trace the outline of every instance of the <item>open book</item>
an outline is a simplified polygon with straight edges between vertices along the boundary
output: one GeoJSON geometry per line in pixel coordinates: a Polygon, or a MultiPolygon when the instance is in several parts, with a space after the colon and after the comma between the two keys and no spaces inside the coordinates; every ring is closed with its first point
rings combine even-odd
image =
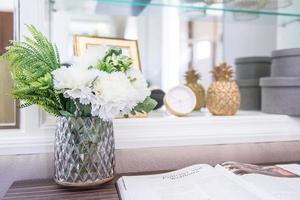
{"type": "Polygon", "coordinates": [[[171,172],[160,174],[136,176],[123,176],[116,182],[121,200],[300,200],[300,165],[295,164],[289,165],[281,165],[270,167],[260,167],[253,165],[231,162],[226,162],[223,166],[217,165],[214,167],[204,164],[195,165],[171,172]]]}

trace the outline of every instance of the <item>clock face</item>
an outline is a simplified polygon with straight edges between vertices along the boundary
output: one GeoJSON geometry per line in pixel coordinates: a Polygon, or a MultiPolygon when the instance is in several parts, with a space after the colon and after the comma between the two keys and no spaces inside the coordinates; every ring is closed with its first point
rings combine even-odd
{"type": "Polygon", "coordinates": [[[171,113],[178,116],[183,116],[188,114],[193,111],[196,105],[196,99],[195,95],[191,89],[185,86],[177,86],[168,91],[168,93],[166,94],[164,99],[166,107],[170,113],[171,113]]]}

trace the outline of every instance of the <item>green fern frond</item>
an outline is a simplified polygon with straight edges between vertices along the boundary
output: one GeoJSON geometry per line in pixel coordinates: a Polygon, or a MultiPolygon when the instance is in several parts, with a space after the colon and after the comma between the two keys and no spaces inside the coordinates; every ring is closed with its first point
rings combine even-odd
{"type": "Polygon", "coordinates": [[[18,107],[21,108],[25,108],[30,106],[34,104],[32,102],[26,103],[28,102],[24,102],[18,107]]]}
{"type": "Polygon", "coordinates": [[[15,87],[11,94],[17,99],[21,99],[24,103],[20,107],[26,107],[35,104],[37,104],[47,112],[55,115],[59,115],[60,111],[64,109],[63,100],[56,92],[53,86],[53,81],[51,73],[54,70],[60,67],[60,59],[57,47],[53,44],[39,31],[32,25],[27,25],[27,27],[32,37],[33,38],[24,37],[24,42],[16,41],[11,41],[11,46],[7,47],[7,51],[0,59],[8,61],[10,73],[15,82],[15,87]]]}
{"type": "MultiPolygon", "coordinates": [[[[40,52],[46,57],[43,58],[47,58],[50,59],[48,60],[53,62],[53,69],[58,69],[56,68],[60,67],[59,60],[57,60],[57,56],[56,51],[53,44],[50,42],[49,42],[47,38],[43,36],[43,34],[39,31],[32,25],[27,25],[27,27],[29,31],[35,40],[33,44],[32,42],[32,45],[37,47],[37,48],[41,47],[45,50],[40,52]]],[[[28,43],[30,43],[29,41],[28,43]]]]}
{"type": "Polygon", "coordinates": [[[35,104],[39,106],[47,112],[56,116],[57,116],[61,113],[58,112],[62,109],[57,106],[56,102],[55,102],[50,99],[49,98],[36,95],[17,94],[15,94],[13,93],[13,96],[17,99],[23,100],[25,101],[25,105],[31,105],[35,104]]]}

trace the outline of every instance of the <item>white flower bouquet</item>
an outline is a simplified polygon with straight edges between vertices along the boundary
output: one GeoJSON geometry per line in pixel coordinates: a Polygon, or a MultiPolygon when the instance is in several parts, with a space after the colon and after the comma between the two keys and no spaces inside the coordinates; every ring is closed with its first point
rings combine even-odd
{"type": "Polygon", "coordinates": [[[146,81],[139,70],[132,65],[132,60],[128,56],[122,55],[122,50],[117,48],[110,48],[105,53],[105,48],[97,47],[88,49],[86,53],[81,57],[74,58],[70,66],[62,66],[60,62],[59,54],[55,45],[51,43],[33,26],[27,26],[34,39],[24,37],[25,42],[13,41],[11,46],[7,48],[7,52],[1,58],[9,62],[11,74],[16,84],[12,93],[14,97],[23,101],[22,108],[36,103],[48,112],[57,116],[78,117],[98,117],[106,121],[112,119],[120,114],[126,116],[140,112],[149,112],[155,107],[156,102],[150,98],[150,92],[146,81]]]}
{"type": "Polygon", "coordinates": [[[80,58],[75,59],[73,65],[69,67],[62,67],[53,71],[54,88],[66,98],[71,100],[69,109],[60,113],[64,115],[90,115],[99,117],[104,120],[109,120],[121,114],[126,116],[131,113],[135,114],[135,111],[144,112],[149,112],[155,107],[155,101],[150,98],[150,92],[146,81],[139,70],[132,66],[132,61],[129,57],[122,55],[122,50],[118,48],[110,48],[105,54],[102,47],[95,47],[88,50],[85,55],[80,58]]]}

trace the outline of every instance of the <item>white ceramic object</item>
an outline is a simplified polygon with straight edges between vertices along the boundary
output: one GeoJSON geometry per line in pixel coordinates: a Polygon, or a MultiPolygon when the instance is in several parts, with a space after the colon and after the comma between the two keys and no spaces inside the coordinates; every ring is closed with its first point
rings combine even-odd
{"type": "Polygon", "coordinates": [[[194,109],[196,105],[196,97],[193,91],[189,88],[185,86],[178,86],[169,90],[166,94],[164,98],[164,103],[168,111],[172,114],[178,116],[184,116],[192,112],[194,109]]]}

